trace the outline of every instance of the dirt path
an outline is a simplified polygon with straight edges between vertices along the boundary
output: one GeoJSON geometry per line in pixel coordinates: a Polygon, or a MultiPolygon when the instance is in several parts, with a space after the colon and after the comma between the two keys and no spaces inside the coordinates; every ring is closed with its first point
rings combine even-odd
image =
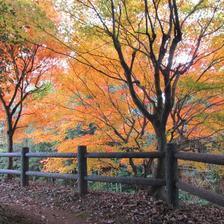
{"type": "Polygon", "coordinates": [[[63,208],[66,202],[61,200],[63,194],[60,194],[60,189],[61,191],[60,185],[57,193],[53,186],[47,185],[38,185],[31,184],[31,186],[26,188],[20,188],[18,182],[13,181],[9,182],[0,182],[0,224],[85,224],[87,223],[85,215],[79,212],[75,212],[70,209],[63,208]],[[51,196],[55,194],[60,195],[57,202],[51,196]]]}
{"type": "Polygon", "coordinates": [[[115,193],[103,192],[94,192],[90,193],[81,199],[75,191],[75,187],[47,184],[43,182],[31,182],[29,187],[24,188],[20,187],[19,182],[14,181],[10,182],[4,182],[0,181],[0,224],[88,224],[175,224],[224,224],[224,208],[212,205],[211,204],[206,206],[183,204],[178,209],[174,210],[170,209],[164,201],[156,201],[143,192],[136,194],[115,193]],[[3,208],[4,217],[1,218],[1,208],[3,208]]]}
{"type": "Polygon", "coordinates": [[[67,212],[63,210],[54,208],[55,209],[49,208],[43,208],[31,205],[28,206],[30,207],[21,207],[20,205],[14,204],[1,204],[1,210],[0,215],[2,218],[0,221],[1,224],[85,224],[88,222],[85,222],[79,218],[74,214],[70,212],[67,212]]]}

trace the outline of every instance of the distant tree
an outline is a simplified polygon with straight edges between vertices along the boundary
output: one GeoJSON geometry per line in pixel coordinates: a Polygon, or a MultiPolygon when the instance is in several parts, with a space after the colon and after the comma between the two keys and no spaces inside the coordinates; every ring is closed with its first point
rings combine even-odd
{"type": "MultiPolygon", "coordinates": [[[[83,66],[79,66],[75,62],[65,74],[55,77],[54,82],[54,90],[44,97],[40,102],[35,104],[34,108],[31,107],[32,115],[28,118],[27,122],[33,123],[35,129],[30,135],[35,141],[52,140],[58,139],[57,149],[61,151],[71,151],[80,144],[86,144],[89,150],[101,150],[110,151],[119,150],[127,152],[149,150],[149,144],[147,144],[146,138],[150,131],[147,120],[138,112],[129,95],[127,86],[123,85],[116,81],[109,84],[107,78],[98,74],[95,71],[91,72],[83,66]],[[47,110],[54,108],[54,116],[47,110]],[[47,128],[42,128],[43,122],[47,128]],[[46,109],[46,104],[49,105],[46,109]]],[[[129,159],[129,164],[132,168],[133,173],[137,176],[137,168],[133,159],[129,159]]],[[[99,164],[103,164],[103,161],[99,161],[99,164]]],[[[145,159],[144,164],[148,163],[145,159]]]]}
{"type": "MultiPolygon", "coordinates": [[[[32,94],[42,90],[45,84],[42,78],[51,67],[52,69],[52,54],[39,44],[32,44],[32,36],[36,38],[37,30],[30,27],[26,21],[30,15],[26,17],[23,17],[24,21],[20,21],[22,15],[30,8],[33,6],[19,1],[16,4],[12,1],[0,1],[0,9],[1,13],[0,22],[0,101],[3,107],[5,115],[7,127],[8,152],[13,152],[13,138],[16,131],[20,127],[19,122],[23,114],[25,104],[27,100],[32,94]],[[22,11],[16,11],[20,9],[22,11]]],[[[12,169],[13,165],[13,160],[9,157],[8,169],[12,169]]],[[[37,8],[33,7],[34,17],[39,15],[37,8]]],[[[39,31],[40,37],[39,42],[41,43],[41,34],[39,31]]],[[[32,24],[32,20],[28,21],[32,24]]]]}

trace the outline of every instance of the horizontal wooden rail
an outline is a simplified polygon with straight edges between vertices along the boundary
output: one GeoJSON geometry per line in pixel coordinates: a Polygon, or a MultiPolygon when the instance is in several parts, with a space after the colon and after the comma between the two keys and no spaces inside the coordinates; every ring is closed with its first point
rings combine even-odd
{"type": "Polygon", "coordinates": [[[186,183],[179,181],[177,173],[178,169],[178,159],[200,162],[219,165],[224,165],[224,155],[219,155],[200,153],[177,152],[174,144],[168,144],[167,146],[166,153],[156,152],[158,151],[150,152],[114,152],[106,153],[102,152],[94,153],[88,153],[86,146],[79,146],[76,153],[40,152],[29,152],[29,148],[24,147],[21,152],[5,153],[0,153],[0,157],[21,157],[21,170],[14,170],[0,169],[0,174],[11,174],[20,175],[21,182],[21,186],[28,186],[29,182],[29,176],[36,176],[40,177],[64,179],[77,180],[78,182],[78,191],[81,197],[87,193],[88,193],[88,181],[100,182],[115,183],[134,185],[142,185],[159,187],[166,186],[167,198],[167,203],[173,207],[177,207],[178,203],[178,189],[185,191],[219,205],[224,206],[224,196],[202,189],[196,187],[186,183]],[[164,158],[165,156],[165,175],[164,179],[136,177],[126,177],[116,176],[116,177],[92,175],[87,174],[88,167],[87,158],[106,158],[110,159],[117,158],[115,159],[128,158],[164,158]],[[77,159],[77,167],[75,171],[76,173],[78,170],[78,174],[73,174],[53,173],[43,172],[29,171],[29,158],[45,158],[64,158],[77,159]]]}
{"type": "Polygon", "coordinates": [[[6,169],[0,169],[0,174],[10,174],[19,175],[22,173],[18,170],[14,170],[6,169]]]}
{"type": "Polygon", "coordinates": [[[216,155],[212,154],[198,153],[180,152],[176,152],[178,153],[175,153],[175,158],[183,160],[186,160],[200,162],[219,165],[224,165],[224,155],[216,155]]]}
{"type": "MultiPolygon", "coordinates": [[[[164,154],[159,152],[118,152],[114,152],[112,153],[86,153],[85,157],[88,158],[160,158],[164,156],[164,154]]],[[[55,152],[53,153],[41,152],[43,153],[35,152],[30,152],[25,154],[26,157],[39,158],[47,157],[48,158],[75,158],[77,157],[77,153],[59,153],[55,152]]],[[[0,153],[0,157],[21,157],[21,153],[20,152],[18,152],[13,153],[0,153]]]]}
{"type": "Polygon", "coordinates": [[[53,178],[64,179],[68,179],[77,180],[78,178],[78,176],[74,174],[70,174],[54,173],[39,172],[33,171],[27,171],[26,174],[28,176],[33,176],[44,177],[53,178]]]}
{"type": "Polygon", "coordinates": [[[21,152],[14,152],[12,153],[0,153],[0,157],[21,157],[21,152]]]}
{"type": "Polygon", "coordinates": [[[26,157],[41,158],[45,157],[50,158],[73,158],[77,157],[77,154],[75,153],[56,153],[58,152],[53,153],[49,153],[43,152],[44,153],[32,152],[28,152],[30,153],[26,153],[26,157]]]}
{"type": "Polygon", "coordinates": [[[164,186],[165,184],[165,180],[152,178],[134,177],[121,177],[117,176],[115,177],[105,176],[92,175],[85,177],[85,180],[97,182],[104,182],[113,183],[130,184],[146,185],[149,186],[164,186]]]}
{"type": "Polygon", "coordinates": [[[159,152],[112,152],[108,153],[88,153],[84,156],[87,158],[160,158],[164,156],[164,154],[159,152]]]}
{"type": "Polygon", "coordinates": [[[178,181],[176,184],[176,186],[180,189],[189,193],[197,196],[204,199],[221,206],[224,206],[224,196],[221,195],[216,193],[211,192],[207,190],[196,187],[190,184],[184,182],[178,181]]]}

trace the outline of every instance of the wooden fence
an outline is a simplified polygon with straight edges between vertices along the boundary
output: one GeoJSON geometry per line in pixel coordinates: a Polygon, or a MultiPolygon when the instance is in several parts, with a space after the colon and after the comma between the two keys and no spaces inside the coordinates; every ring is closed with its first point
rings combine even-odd
{"type": "Polygon", "coordinates": [[[19,175],[21,180],[21,186],[28,186],[29,182],[29,176],[49,177],[52,178],[69,179],[78,181],[78,191],[81,197],[82,196],[88,193],[88,181],[116,183],[152,186],[158,187],[165,186],[168,204],[173,207],[177,207],[179,198],[178,195],[179,189],[200,197],[218,205],[224,206],[224,196],[222,195],[205,190],[181,181],[178,177],[178,159],[182,160],[186,160],[220,165],[224,165],[224,155],[218,155],[181,152],[177,152],[174,144],[168,144],[166,154],[158,152],[132,152],[124,153],[120,152],[108,153],[88,153],[86,146],[79,146],[77,153],[47,153],[29,152],[29,148],[26,147],[22,148],[22,152],[8,153],[0,153],[0,157],[21,157],[21,170],[16,170],[0,169],[0,174],[19,175]],[[132,158],[161,158],[165,156],[166,164],[166,174],[164,179],[136,177],[114,177],[94,175],[88,175],[87,170],[87,159],[90,158],[132,158]],[[77,158],[78,164],[78,174],[71,174],[51,173],[31,171],[29,169],[29,158],[77,158]]]}

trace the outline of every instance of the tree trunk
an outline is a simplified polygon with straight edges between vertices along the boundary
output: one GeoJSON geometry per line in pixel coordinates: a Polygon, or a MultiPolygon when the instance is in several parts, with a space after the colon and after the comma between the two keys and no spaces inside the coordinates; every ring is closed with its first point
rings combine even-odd
{"type": "MultiPolygon", "coordinates": [[[[8,149],[9,154],[10,153],[13,152],[13,131],[9,128],[7,132],[8,149]]],[[[13,169],[13,157],[9,157],[8,160],[8,165],[7,169],[13,169]]],[[[12,179],[12,175],[8,174],[7,177],[7,179],[12,179]]]]}
{"type": "Polygon", "coordinates": [[[134,176],[137,176],[137,167],[134,163],[132,158],[129,158],[129,163],[132,168],[132,169],[134,176]]]}
{"type": "MultiPolygon", "coordinates": [[[[157,150],[160,152],[165,153],[166,151],[166,147],[167,143],[166,134],[165,128],[161,128],[157,123],[157,126],[154,126],[155,132],[157,136],[157,150]]],[[[156,168],[153,175],[155,178],[164,179],[165,179],[165,157],[161,158],[159,158],[158,161],[156,168]]],[[[157,198],[162,199],[164,200],[166,196],[165,195],[165,187],[163,186],[161,187],[152,187],[151,189],[151,193],[157,198]]]]}
{"type": "Polygon", "coordinates": [[[152,168],[153,164],[153,158],[148,158],[150,159],[145,159],[142,165],[143,165],[142,177],[143,176],[145,178],[150,174],[154,173],[153,172],[152,168]]]}

